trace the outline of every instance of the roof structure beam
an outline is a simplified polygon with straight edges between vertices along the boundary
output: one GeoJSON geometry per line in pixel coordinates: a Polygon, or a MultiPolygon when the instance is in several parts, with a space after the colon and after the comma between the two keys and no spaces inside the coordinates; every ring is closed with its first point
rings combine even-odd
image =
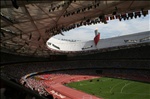
{"type": "Polygon", "coordinates": [[[11,26],[13,22],[13,21],[2,15],[1,14],[1,19],[10,24],[11,26]]]}
{"type": "MultiPolygon", "coordinates": [[[[27,6],[27,4],[31,4],[34,3],[32,4],[39,3],[50,3],[54,1],[55,0],[24,0],[24,2],[23,4],[21,0],[17,0],[17,3],[19,7],[23,7],[26,3],[27,6]]],[[[1,3],[1,8],[12,8],[13,6],[11,0],[2,0],[0,1],[1,3]]]]}
{"type": "MultiPolygon", "coordinates": [[[[37,31],[38,29],[35,23],[34,22],[33,18],[32,17],[27,9],[25,5],[23,6],[28,16],[29,17],[32,24],[36,29],[37,31]]],[[[39,34],[41,33],[39,32],[38,30],[39,34]]]]}
{"type": "MultiPolygon", "coordinates": [[[[35,5],[49,17],[45,18],[41,18],[43,19],[41,20],[49,18],[51,19],[56,23],[56,21],[52,19],[53,18],[47,14],[42,8],[37,5],[35,5]]],[[[38,20],[39,20],[39,19],[38,18],[38,20]]]]}
{"type": "MultiPolygon", "coordinates": [[[[35,28],[38,32],[41,38],[41,34],[38,28],[34,22],[33,18],[32,17],[27,9],[25,5],[24,4],[24,8],[27,14],[31,21],[31,22],[35,28]]],[[[44,42],[44,39],[43,40],[44,42]]]]}
{"type": "MultiPolygon", "coordinates": [[[[16,36],[18,34],[16,34],[11,31],[7,31],[3,29],[0,29],[0,31],[6,33],[16,36]]],[[[11,39],[11,38],[10,37],[10,39],[11,39]]]]}
{"type": "MultiPolygon", "coordinates": [[[[22,23],[31,22],[30,19],[29,21],[19,22],[19,21],[14,23],[14,24],[18,24],[22,23]]],[[[45,20],[43,19],[48,19],[50,17],[45,17],[47,18],[35,19],[35,21],[45,20]]],[[[11,25],[5,25],[2,27],[6,27],[11,25]]],[[[52,18],[52,17],[51,16],[51,18],[52,18]]]]}
{"type": "Polygon", "coordinates": [[[71,2],[64,8],[64,12],[63,10],[61,14],[56,20],[58,20],[56,22],[56,26],[57,24],[57,23],[63,14],[69,6],[70,6],[71,2]]]}
{"type": "Polygon", "coordinates": [[[18,28],[17,27],[13,25],[13,21],[12,21],[4,16],[1,15],[1,19],[8,23],[9,24],[11,24],[8,26],[13,26],[14,27],[21,32],[24,32],[18,28]]]}

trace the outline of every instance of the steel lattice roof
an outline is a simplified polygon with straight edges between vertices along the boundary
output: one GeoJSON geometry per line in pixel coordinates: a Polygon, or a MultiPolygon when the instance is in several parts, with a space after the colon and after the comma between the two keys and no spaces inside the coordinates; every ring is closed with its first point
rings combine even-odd
{"type": "Polygon", "coordinates": [[[117,13],[127,13],[136,11],[140,11],[141,9],[148,10],[150,7],[150,2],[148,1],[133,1],[135,0],[127,1],[118,1],[96,0],[91,1],[87,0],[83,1],[75,0],[66,0],[62,1],[52,0],[12,0],[1,0],[1,41],[1,52],[5,52],[19,55],[23,55],[43,57],[47,57],[52,54],[55,54],[46,47],[46,41],[51,37],[57,34],[60,34],[62,29],[63,28],[71,26],[74,24],[77,24],[83,21],[91,20],[99,17],[103,15],[107,16],[111,16],[115,10],[117,13]],[[16,1],[16,2],[13,7],[12,1],[16,1]],[[116,10],[117,7],[117,11],[116,10]]]}

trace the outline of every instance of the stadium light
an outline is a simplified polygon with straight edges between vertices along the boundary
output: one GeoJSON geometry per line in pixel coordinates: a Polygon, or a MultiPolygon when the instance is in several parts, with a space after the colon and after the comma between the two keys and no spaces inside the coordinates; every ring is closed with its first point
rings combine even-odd
{"type": "Polygon", "coordinates": [[[125,21],[127,17],[126,14],[126,13],[124,14],[123,15],[122,13],[121,18],[123,18],[125,21]]]}
{"type": "Polygon", "coordinates": [[[13,5],[17,10],[19,7],[16,0],[11,0],[13,5]]]}
{"type": "Polygon", "coordinates": [[[135,12],[134,14],[134,18],[137,18],[137,14],[135,12]]]}
{"type": "Polygon", "coordinates": [[[104,18],[107,20],[109,20],[109,17],[107,16],[104,18]]]}
{"type": "Polygon", "coordinates": [[[132,20],[133,18],[133,13],[128,13],[128,18],[129,16],[132,20]]]}
{"type": "Polygon", "coordinates": [[[41,36],[39,36],[38,41],[41,39],[41,36]]]}
{"type": "Polygon", "coordinates": [[[1,33],[4,38],[5,36],[5,35],[1,30],[0,34],[1,33]]]}
{"type": "Polygon", "coordinates": [[[32,38],[32,33],[30,33],[29,40],[32,38]]]}
{"type": "Polygon", "coordinates": [[[142,13],[144,16],[144,17],[148,14],[148,10],[146,11],[142,11],[142,13]]]}
{"type": "Polygon", "coordinates": [[[139,12],[135,12],[136,16],[142,17],[141,16],[140,10],[139,12]]]}

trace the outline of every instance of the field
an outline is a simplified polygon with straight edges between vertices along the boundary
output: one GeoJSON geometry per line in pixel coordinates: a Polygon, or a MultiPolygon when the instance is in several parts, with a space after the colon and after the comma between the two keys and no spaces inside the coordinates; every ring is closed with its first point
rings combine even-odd
{"type": "Polygon", "coordinates": [[[101,77],[103,78],[99,78],[85,81],[75,82],[70,83],[66,85],[66,86],[82,91],[96,96],[99,97],[106,99],[150,99],[150,84],[146,83],[145,83],[134,81],[119,79],[111,78],[101,77]]]}

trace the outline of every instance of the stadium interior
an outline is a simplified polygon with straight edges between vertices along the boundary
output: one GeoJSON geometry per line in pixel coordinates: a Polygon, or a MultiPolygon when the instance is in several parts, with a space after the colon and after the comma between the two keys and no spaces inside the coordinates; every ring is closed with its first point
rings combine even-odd
{"type": "Polygon", "coordinates": [[[58,34],[65,35],[62,33],[82,26],[94,24],[108,24],[107,20],[120,20],[120,22],[124,20],[128,21],[128,19],[132,20],[133,17],[149,16],[148,10],[150,10],[150,1],[135,1],[133,0],[127,1],[91,0],[52,0],[1,0],[1,28],[0,35],[1,46],[0,50],[1,56],[1,88],[0,86],[1,94],[1,99],[104,99],[102,98],[77,91],[77,90],[66,87],[65,84],[82,80],[88,80],[99,77],[109,77],[129,80],[147,83],[150,84],[150,57],[149,53],[150,49],[150,31],[141,32],[134,34],[105,39],[100,39],[99,34],[97,34],[93,40],[85,41],[61,39],[57,39],[53,37],[58,34]],[[84,95],[89,98],[83,98],[84,95]]]}

